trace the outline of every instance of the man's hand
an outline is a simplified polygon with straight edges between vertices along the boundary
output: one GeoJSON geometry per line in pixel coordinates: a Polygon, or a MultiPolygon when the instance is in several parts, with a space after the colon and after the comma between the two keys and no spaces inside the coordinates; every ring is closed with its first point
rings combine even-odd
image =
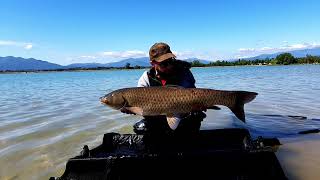
{"type": "Polygon", "coordinates": [[[207,110],[207,108],[201,105],[195,105],[192,107],[192,111],[202,111],[206,112],[207,110]]]}
{"type": "Polygon", "coordinates": [[[196,112],[191,112],[190,116],[198,118],[203,119],[207,117],[205,113],[202,111],[194,111],[196,112]]]}

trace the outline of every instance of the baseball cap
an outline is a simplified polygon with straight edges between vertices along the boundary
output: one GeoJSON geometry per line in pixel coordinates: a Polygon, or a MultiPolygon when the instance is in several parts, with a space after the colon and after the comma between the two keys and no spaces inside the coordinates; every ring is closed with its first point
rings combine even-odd
{"type": "Polygon", "coordinates": [[[170,47],[168,44],[161,42],[160,43],[156,43],[150,48],[149,53],[150,61],[162,62],[163,61],[170,58],[175,58],[176,56],[171,52],[170,47]]]}

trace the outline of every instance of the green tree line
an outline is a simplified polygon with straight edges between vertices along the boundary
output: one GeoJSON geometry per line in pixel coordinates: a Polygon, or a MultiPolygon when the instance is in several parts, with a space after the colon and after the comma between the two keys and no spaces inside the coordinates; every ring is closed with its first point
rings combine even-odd
{"type": "Polygon", "coordinates": [[[230,66],[251,65],[280,65],[301,64],[316,64],[314,63],[320,64],[320,56],[314,56],[308,55],[305,57],[298,58],[294,57],[291,53],[282,53],[275,57],[277,58],[268,59],[270,58],[263,59],[249,60],[241,59],[234,61],[216,60],[218,61],[212,62],[208,64],[201,63],[199,60],[196,60],[191,63],[192,67],[199,67],[220,66],[230,66]]]}

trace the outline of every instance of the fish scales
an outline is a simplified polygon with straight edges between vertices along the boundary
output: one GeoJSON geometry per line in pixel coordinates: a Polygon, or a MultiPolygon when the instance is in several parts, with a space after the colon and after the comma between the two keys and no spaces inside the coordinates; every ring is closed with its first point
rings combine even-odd
{"type": "Polygon", "coordinates": [[[127,88],[114,91],[101,98],[101,102],[110,106],[116,109],[127,108],[125,109],[131,110],[138,114],[145,116],[164,115],[170,115],[182,113],[187,113],[193,111],[196,107],[200,107],[207,109],[216,105],[221,105],[226,106],[231,109],[240,120],[244,121],[245,117],[243,108],[245,103],[252,101],[256,97],[257,93],[245,91],[227,91],[210,89],[196,88],[165,87],[144,87],[142,88],[127,88]]]}

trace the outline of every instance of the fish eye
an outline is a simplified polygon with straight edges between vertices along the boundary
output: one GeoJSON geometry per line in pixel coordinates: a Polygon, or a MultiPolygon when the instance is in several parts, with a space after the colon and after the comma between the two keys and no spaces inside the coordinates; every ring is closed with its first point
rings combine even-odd
{"type": "Polygon", "coordinates": [[[113,97],[114,95],[115,94],[110,95],[113,97]]]}

